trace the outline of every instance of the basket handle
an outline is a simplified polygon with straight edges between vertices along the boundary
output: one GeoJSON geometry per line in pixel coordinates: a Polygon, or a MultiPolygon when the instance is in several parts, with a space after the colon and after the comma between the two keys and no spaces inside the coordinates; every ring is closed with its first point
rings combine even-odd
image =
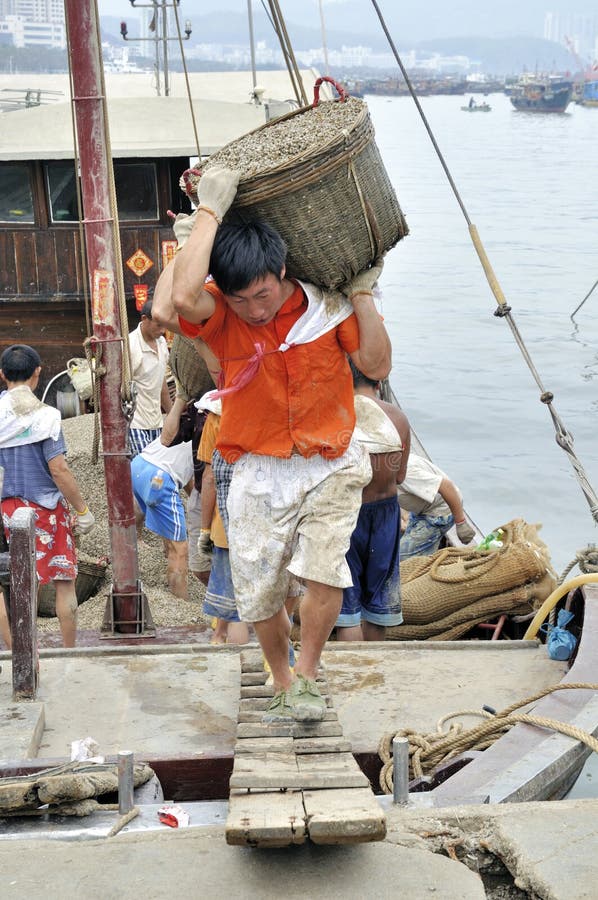
{"type": "Polygon", "coordinates": [[[323,82],[327,82],[333,85],[339,95],[338,99],[340,102],[344,102],[349,98],[349,94],[341,84],[330,77],[326,76],[321,76],[316,81],[314,85],[314,100],[312,104],[314,108],[318,106],[320,98],[319,96],[320,92],[320,87],[323,82]]]}

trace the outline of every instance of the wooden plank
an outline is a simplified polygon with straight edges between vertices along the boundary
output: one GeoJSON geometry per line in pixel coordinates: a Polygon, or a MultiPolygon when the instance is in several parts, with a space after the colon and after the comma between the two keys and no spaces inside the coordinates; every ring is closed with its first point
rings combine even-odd
{"type": "Polygon", "coordinates": [[[263,653],[259,650],[242,650],[240,653],[240,663],[242,672],[264,671],[263,660],[263,653]]]}
{"type": "MultiPolygon", "coordinates": [[[[254,711],[257,710],[265,711],[269,703],[269,698],[250,697],[240,699],[239,708],[240,712],[254,711]]],[[[330,696],[325,697],[326,705],[329,709],[334,705],[330,696]]]]}
{"type": "MultiPolygon", "coordinates": [[[[265,683],[263,684],[241,685],[240,696],[242,699],[255,697],[256,698],[273,697],[274,691],[272,684],[265,683]]],[[[325,679],[317,678],[316,682],[322,696],[326,697],[329,692],[327,681],[325,679]]]]}
{"type": "Polygon", "coordinates": [[[243,686],[262,685],[266,683],[268,675],[265,671],[260,672],[241,672],[241,685],[243,686]]]}
{"type": "Polygon", "coordinates": [[[291,753],[295,752],[295,743],[292,736],[284,737],[273,737],[266,736],[259,738],[253,738],[237,739],[234,750],[235,758],[237,754],[267,752],[274,752],[291,753]]]}
{"type": "Polygon", "coordinates": [[[349,740],[341,736],[342,737],[318,737],[296,738],[293,741],[293,749],[296,754],[325,753],[335,753],[352,752],[352,746],[349,740]]]}
{"type": "MultiPolygon", "coordinates": [[[[262,710],[254,710],[241,711],[241,709],[238,714],[238,723],[253,722],[261,722],[264,714],[262,710]]],[[[334,709],[330,708],[326,710],[322,721],[338,721],[338,717],[334,709]]]]}
{"type": "Polygon", "coordinates": [[[241,699],[248,698],[272,698],[274,695],[274,691],[272,685],[265,685],[241,686],[240,691],[240,695],[241,699]]]}
{"type": "Polygon", "coordinates": [[[305,818],[301,793],[290,792],[282,793],[269,792],[265,794],[255,793],[231,794],[225,832],[227,843],[231,845],[242,845],[256,847],[281,847],[304,843],[306,839],[305,818]]]}
{"type": "Polygon", "coordinates": [[[248,755],[242,754],[235,757],[234,768],[230,780],[230,789],[248,788],[253,789],[282,789],[299,787],[298,769],[297,760],[294,753],[280,753],[262,752],[248,755]]]}
{"type": "Polygon", "coordinates": [[[350,790],[333,790],[303,791],[303,800],[307,817],[306,824],[310,840],[317,844],[347,844],[383,840],[386,834],[386,820],[382,809],[369,788],[358,788],[350,790]]]}
{"type": "Polygon", "coordinates": [[[296,756],[296,762],[300,775],[305,776],[305,780],[314,779],[314,783],[332,787],[336,786],[359,787],[369,788],[370,784],[368,779],[359,767],[353,756],[350,752],[322,753],[301,754],[296,756]]]}
{"type": "Polygon", "coordinates": [[[370,786],[367,778],[361,771],[350,753],[320,754],[301,755],[276,753],[261,753],[250,755],[242,755],[235,757],[234,769],[230,779],[231,789],[311,789],[346,788],[365,787],[370,786]]]}
{"type": "Polygon", "coordinates": [[[299,738],[312,737],[340,737],[343,733],[340,724],[333,722],[323,722],[309,725],[305,723],[274,724],[268,725],[257,723],[240,723],[237,727],[237,738],[256,738],[268,735],[275,737],[282,737],[291,736],[299,738]]]}

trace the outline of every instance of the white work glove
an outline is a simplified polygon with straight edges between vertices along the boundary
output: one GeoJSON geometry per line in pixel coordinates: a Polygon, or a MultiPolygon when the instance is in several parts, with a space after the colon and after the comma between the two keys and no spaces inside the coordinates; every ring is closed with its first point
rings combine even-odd
{"type": "Polygon", "coordinates": [[[465,520],[461,522],[455,523],[457,535],[462,544],[468,545],[474,538],[476,533],[474,528],[465,520]]]}
{"type": "Polygon", "coordinates": [[[373,294],[373,289],[379,278],[383,270],[384,261],[382,255],[373,263],[371,267],[363,270],[359,273],[350,281],[344,284],[340,289],[351,301],[356,294],[373,294]]]}
{"type": "Polygon", "coordinates": [[[173,224],[173,231],[178,243],[178,249],[182,248],[190,235],[196,220],[194,211],[194,213],[190,215],[183,213],[178,213],[173,224]]]}
{"type": "Polygon", "coordinates": [[[95,518],[87,505],[82,513],[75,511],[77,518],[75,528],[81,534],[88,534],[95,526],[95,518]]]}
{"type": "Polygon", "coordinates": [[[235,198],[241,172],[216,166],[203,173],[200,179],[197,192],[198,198],[198,208],[202,207],[211,212],[217,220],[221,223],[235,198]]]}

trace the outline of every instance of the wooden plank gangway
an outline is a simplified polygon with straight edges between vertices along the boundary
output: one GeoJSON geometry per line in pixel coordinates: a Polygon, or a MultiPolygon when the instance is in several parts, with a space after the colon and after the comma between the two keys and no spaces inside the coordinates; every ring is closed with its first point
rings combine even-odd
{"type": "Polygon", "coordinates": [[[324,672],[320,670],[317,681],[328,706],[324,719],[317,723],[262,724],[261,718],[273,694],[260,651],[241,651],[241,691],[233,772],[230,781],[229,813],[226,825],[226,839],[228,844],[261,847],[279,847],[303,843],[308,839],[317,844],[340,844],[382,840],[386,833],[385,816],[373,793],[369,782],[354,759],[350,742],[345,738],[331,700],[324,672]]]}

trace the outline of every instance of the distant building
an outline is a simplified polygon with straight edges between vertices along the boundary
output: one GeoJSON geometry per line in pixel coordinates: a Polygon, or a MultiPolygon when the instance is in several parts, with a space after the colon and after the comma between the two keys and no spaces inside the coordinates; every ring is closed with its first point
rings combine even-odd
{"type": "Polygon", "coordinates": [[[65,49],[66,43],[64,6],[63,0],[0,0],[0,43],[10,44],[17,48],[30,47],[47,47],[65,49]]]}
{"type": "Polygon", "coordinates": [[[598,43],[598,15],[587,15],[575,13],[560,13],[546,12],[544,19],[544,28],[543,35],[545,39],[561,44],[570,42],[575,51],[583,58],[593,57],[598,43]]]}

